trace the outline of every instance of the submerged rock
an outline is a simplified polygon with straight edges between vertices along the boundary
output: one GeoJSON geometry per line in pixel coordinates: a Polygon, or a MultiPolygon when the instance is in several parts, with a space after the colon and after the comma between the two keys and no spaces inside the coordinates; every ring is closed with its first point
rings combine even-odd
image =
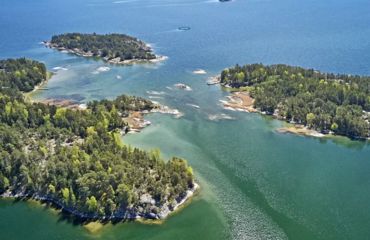
{"type": "Polygon", "coordinates": [[[189,86],[185,84],[181,83],[176,83],[178,84],[174,84],[175,87],[179,89],[181,89],[187,91],[192,91],[192,88],[189,86]]]}

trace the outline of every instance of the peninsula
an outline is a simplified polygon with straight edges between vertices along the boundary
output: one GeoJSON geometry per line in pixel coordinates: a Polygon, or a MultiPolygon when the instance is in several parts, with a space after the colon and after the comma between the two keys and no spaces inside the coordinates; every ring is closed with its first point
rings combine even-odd
{"type": "Polygon", "coordinates": [[[44,42],[46,46],[64,52],[66,52],[85,57],[95,57],[100,58],[109,63],[116,64],[130,64],[135,63],[156,62],[161,61],[166,59],[167,57],[155,55],[152,49],[149,45],[138,39],[124,34],[98,34],[66,33],[64,34],[52,36],[51,40],[44,42]]]}
{"type": "MultiPolygon", "coordinates": [[[[234,67],[223,70],[220,77],[221,84],[226,87],[236,91],[246,91],[248,96],[237,93],[232,97],[237,97],[244,96],[240,102],[246,102],[245,110],[250,110],[250,104],[256,110],[268,114],[273,115],[280,119],[303,126],[310,130],[315,130],[324,134],[331,133],[357,139],[365,139],[370,137],[370,125],[369,121],[370,117],[370,77],[340,74],[324,73],[310,69],[285,65],[281,64],[268,66],[260,64],[252,64],[241,66],[237,65],[234,67]]],[[[237,101],[233,100],[232,104],[225,105],[230,108],[237,101]]]]}
{"type": "Polygon", "coordinates": [[[163,219],[189,198],[197,188],[192,169],[185,160],[175,157],[166,162],[161,158],[159,150],[145,151],[125,145],[121,139],[121,132],[129,130],[128,124],[122,119],[131,111],[150,111],[155,106],[152,102],[139,97],[121,96],[114,99],[89,102],[85,110],[66,108],[39,103],[32,103],[25,100],[23,93],[31,91],[39,83],[45,80],[47,76],[46,67],[42,63],[22,58],[21,59],[0,60],[0,195],[5,197],[30,198],[51,203],[79,218],[113,220],[142,218],[153,219],[163,219]]]}

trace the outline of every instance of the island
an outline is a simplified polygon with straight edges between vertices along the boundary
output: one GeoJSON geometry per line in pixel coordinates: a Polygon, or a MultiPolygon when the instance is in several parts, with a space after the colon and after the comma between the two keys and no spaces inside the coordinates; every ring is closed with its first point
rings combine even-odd
{"type": "Polygon", "coordinates": [[[237,66],[223,70],[220,77],[221,84],[225,87],[235,91],[231,97],[231,101],[225,103],[225,107],[238,108],[248,111],[254,110],[260,112],[265,113],[298,125],[299,131],[294,131],[288,128],[286,131],[291,132],[302,133],[305,127],[308,131],[314,130],[319,133],[326,134],[330,133],[349,137],[355,139],[364,139],[369,138],[370,134],[370,77],[353,75],[327,73],[323,73],[315,70],[281,64],[268,66],[261,64],[249,64],[242,66],[237,66]]]}
{"type": "Polygon", "coordinates": [[[85,109],[59,107],[54,105],[26,101],[24,95],[46,79],[47,73],[45,65],[39,62],[22,58],[18,59],[0,60],[0,193],[2,197],[29,198],[49,203],[80,219],[115,220],[144,218],[145,219],[163,219],[191,197],[198,185],[194,181],[193,170],[184,159],[174,157],[167,161],[162,160],[159,150],[145,151],[124,144],[121,139],[121,133],[127,132],[129,127],[123,119],[132,111],[149,111],[155,107],[152,102],[143,98],[122,95],[113,100],[101,100],[88,103],[85,109]]]}
{"type": "Polygon", "coordinates": [[[119,34],[115,33],[111,34],[98,34],[94,33],[90,34],[76,33],[66,33],[52,36],[51,41],[45,41],[44,44],[48,47],[64,52],[66,52],[85,57],[95,57],[100,58],[109,63],[116,64],[122,64],[145,63],[162,61],[167,58],[164,56],[159,56],[154,54],[152,49],[149,45],[138,39],[124,34],[119,34]]]}

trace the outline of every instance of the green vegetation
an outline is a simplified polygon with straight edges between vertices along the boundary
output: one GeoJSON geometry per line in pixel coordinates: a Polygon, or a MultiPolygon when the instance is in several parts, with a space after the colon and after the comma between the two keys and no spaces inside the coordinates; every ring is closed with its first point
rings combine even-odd
{"type": "Polygon", "coordinates": [[[108,61],[114,59],[118,62],[126,60],[149,60],[157,58],[152,52],[151,48],[149,47],[143,42],[133,37],[122,34],[107,34],[103,35],[95,34],[68,33],[64,34],[53,36],[48,46],[62,50],[69,50],[78,55],[101,57],[108,61]]]}
{"type": "Polygon", "coordinates": [[[20,59],[1,61],[2,66],[6,66],[1,69],[0,82],[9,84],[10,88],[0,89],[0,193],[9,192],[13,195],[24,196],[51,201],[78,216],[100,218],[122,218],[139,216],[156,217],[165,208],[169,209],[186,196],[186,191],[193,187],[193,175],[192,170],[183,159],[173,158],[167,162],[163,161],[158,150],[150,152],[144,151],[124,145],[121,140],[120,130],[128,128],[122,117],[132,110],[149,110],[155,106],[149,101],[136,97],[121,96],[112,101],[104,100],[89,103],[87,110],[75,110],[25,101],[20,89],[27,84],[29,90],[41,81],[40,76],[46,76],[45,65],[29,60],[20,59]],[[28,78],[22,78],[25,82],[19,82],[17,72],[23,72],[24,69],[28,78]],[[144,195],[152,201],[142,201],[144,195]]]}
{"type": "Polygon", "coordinates": [[[344,135],[353,138],[368,138],[370,135],[369,117],[370,105],[370,77],[334,74],[330,73],[322,73],[311,69],[307,69],[285,65],[277,65],[265,66],[261,64],[254,64],[242,66],[236,65],[234,68],[226,69],[221,73],[221,83],[226,86],[237,88],[248,87],[250,94],[255,100],[254,107],[269,114],[274,114],[286,120],[306,125],[310,128],[326,133],[331,131],[339,135],[344,135]]]}
{"type": "Polygon", "coordinates": [[[22,59],[15,60],[11,59],[7,60],[0,60],[0,87],[3,89],[12,89],[21,91],[25,92],[32,91],[36,85],[40,84],[47,78],[47,74],[46,69],[44,64],[34,61],[22,58],[22,59]]]}

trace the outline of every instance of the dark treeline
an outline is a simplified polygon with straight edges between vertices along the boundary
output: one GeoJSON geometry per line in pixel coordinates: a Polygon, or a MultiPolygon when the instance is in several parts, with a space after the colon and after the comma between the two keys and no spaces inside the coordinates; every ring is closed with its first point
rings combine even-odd
{"type": "Polygon", "coordinates": [[[303,124],[311,128],[324,132],[332,131],[337,134],[348,136],[354,138],[366,138],[370,136],[369,127],[370,95],[370,77],[334,74],[330,73],[322,73],[311,69],[307,69],[285,65],[275,65],[267,66],[260,64],[253,64],[242,66],[236,65],[234,68],[226,69],[221,73],[221,84],[236,88],[246,87],[255,101],[255,107],[270,114],[275,114],[287,120],[303,124]]]}
{"type": "MultiPolygon", "coordinates": [[[[174,158],[167,162],[161,160],[159,151],[148,152],[127,146],[122,143],[120,131],[128,126],[122,119],[122,115],[132,110],[149,110],[154,107],[151,102],[144,99],[135,97],[121,96],[112,101],[105,100],[89,103],[87,110],[75,110],[25,101],[16,82],[12,88],[5,88],[0,90],[0,192],[10,191],[14,194],[38,197],[45,197],[71,210],[79,213],[98,217],[121,216],[126,212],[142,215],[155,214],[165,205],[172,206],[185,196],[187,190],[193,186],[193,175],[192,170],[184,159],[174,158]],[[149,194],[155,202],[144,202],[140,200],[142,196],[149,194]]],[[[11,64],[1,75],[0,82],[7,82],[16,72],[28,69],[30,64],[37,66],[26,59],[2,61],[3,66],[11,64]]],[[[34,68],[35,74],[29,69],[29,76],[46,76],[45,66],[34,68]]],[[[28,78],[29,86],[32,87],[39,82],[28,78]]]]}
{"type": "Polygon", "coordinates": [[[122,60],[141,59],[146,59],[148,60],[157,58],[152,52],[152,51],[145,43],[141,41],[136,38],[126,35],[122,34],[107,34],[103,35],[95,34],[68,33],[64,34],[58,35],[53,36],[50,43],[59,48],[63,48],[71,50],[77,49],[85,53],[91,52],[94,56],[101,57],[109,59],[118,58],[122,60]]]}

